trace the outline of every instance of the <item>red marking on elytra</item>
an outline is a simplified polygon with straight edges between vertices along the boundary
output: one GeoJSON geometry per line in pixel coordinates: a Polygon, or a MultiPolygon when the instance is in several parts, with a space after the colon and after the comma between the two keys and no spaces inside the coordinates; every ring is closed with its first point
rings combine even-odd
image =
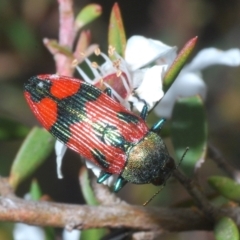
{"type": "Polygon", "coordinates": [[[138,123],[128,123],[120,120],[117,115],[118,113],[123,112],[127,113],[132,114],[132,113],[112,99],[110,98],[105,94],[101,94],[96,101],[86,103],[85,107],[87,115],[87,118],[92,120],[94,122],[104,121],[111,125],[116,127],[120,132],[123,136],[126,141],[130,142],[135,143],[142,139],[142,137],[146,135],[148,131],[149,131],[145,121],[139,117],[135,115],[138,119],[138,123]]]}
{"type": "Polygon", "coordinates": [[[36,104],[37,110],[39,114],[39,116],[42,116],[42,118],[39,118],[40,121],[47,130],[49,130],[56,121],[57,119],[57,103],[53,100],[49,98],[45,98],[40,101],[40,102],[36,104]]]}
{"type": "Polygon", "coordinates": [[[50,91],[52,95],[60,99],[62,99],[71,96],[76,93],[79,89],[81,84],[80,81],[71,81],[64,79],[60,79],[58,80],[52,81],[52,85],[50,91]]]}
{"type": "Polygon", "coordinates": [[[41,101],[37,103],[32,101],[30,93],[26,92],[24,94],[27,101],[31,109],[35,114],[40,123],[48,130],[49,130],[56,121],[57,119],[57,104],[53,100],[49,98],[45,98],[41,100],[41,101]]]}
{"type": "Polygon", "coordinates": [[[107,171],[116,174],[120,174],[122,170],[125,165],[126,159],[126,153],[122,150],[113,146],[106,145],[97,138],[93,130],[91,122],[79,122],[81,123],[76,123],[71,125],[70,128],[71,133],[71,137],[66,145],[88,159],[91,159],[94,163],[102,168],[99,164],[93,157],[91,151],[91,150],[96,149],[97,149],[102,153],[103,153],[106,158],[106,159],[110,165],[107,171]]]}
{"type": "Polygon", "coordinates": [[[56,75],[50,75],[46,74],[44,75],[40,75],[36,76],[40,79],[45,80],[50,80],[52,84],[50,91],[50,93],[54,96],[59,99],[61,99],[74,95],[79,89],[81,85],[81,83],[79,79],[76,79],[68,77],[56,75]]]}

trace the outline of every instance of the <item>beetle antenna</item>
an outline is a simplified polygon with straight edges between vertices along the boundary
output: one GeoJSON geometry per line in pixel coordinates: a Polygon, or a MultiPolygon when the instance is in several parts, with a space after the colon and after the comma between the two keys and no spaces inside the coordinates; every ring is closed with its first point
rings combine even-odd
{"type": "MultiPolygon", "coordinates": [[[[164,187],[165,185],[165,181],[164,183],[156,193],[154,193],[154,195],[149,199],[145,202],[144,201],[143,206],[145,206],[149,204],[161,191],[164,187]]],[[[189,149],[189,147],[186,147],[186,148],[179,162],[175,168],[172,170],[177,170],[181,164],[183,160],[186,155],[186,154],[189,149]]]]}
{"type": "Polygon", "coordinates": [[[179,162],[175,168],[175,170],[177,170],[181,164],[189,149],[189,147],[186,147],[186,148],[179,162]]]}
{"type": "Polygon", "coordinates": [[[164,187],[165,185],[164,183],[156,193],[154,193],[154,195],[152,197],[145,202],[144,201],[143,206],[145,206],[149,204],[161,191],[164,187]]]}

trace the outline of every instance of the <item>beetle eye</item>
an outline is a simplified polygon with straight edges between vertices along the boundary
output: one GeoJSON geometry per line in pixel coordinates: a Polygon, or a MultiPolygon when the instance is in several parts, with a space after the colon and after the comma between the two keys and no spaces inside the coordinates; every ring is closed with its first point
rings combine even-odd
{"type": "Polygon", "coordinates": [[[163,176],[153,179],[151,183],[156,186],[160,186],[160,185],[164,184],[165,180],[165,175],[161,175],[163,176]]]}

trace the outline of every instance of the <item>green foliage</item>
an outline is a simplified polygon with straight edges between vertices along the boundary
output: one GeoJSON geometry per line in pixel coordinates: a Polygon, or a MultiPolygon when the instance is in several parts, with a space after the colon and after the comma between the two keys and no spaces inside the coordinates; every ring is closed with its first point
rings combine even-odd
{"type": "Polygon", "coordinates": [[[109,26],[108,35],[108,42],[109,46],[113,46],[118,54],[123,57],[124,57],[125,50],[126,46],[126,39],[124,27],[122,19],[121,14],[119,7],[117,3],[115,3],[112,9],[109,26]]]}
{"type": "Polygon", "coordinates": [[[223,196],[229,199],[237,202],[240,203],[240,184],[231,179],[226,177],[216,176],[212,176],[208,178],[208,182],[211,187],[213,188],[223,196]]]}
{"type": "Polygon", "coordinates": [[[192,174],[194,168],[198,160],[204,157],[206,149],[207,141],[207,123],[205,111],[204,106],[202,99],[198,96],[192,96],[194,97],[181,98],[177,101],[173,110],[171,126],[171,136],[175,151],[178,159],[182,159],[181,158],[187,146],[190,148],[183,160],[183,166],[188,174],[192,174]]]}
{"type": "Polygon", "coordinates": [[[194,48],[197,41],[197,36],[189,41],[188,42],[183,48],[180,52],[175,60],[168,70],[164,77],[163,82],[163,89],[166,94],[167,91],[171,86],[186,63],[190,56],[194,48]]]}
{"type": "Polygon", "coordinates": [[[238,228],[233,220],[227,217],[222,217],[224,218],[219,219],[217,223],[215,224],[214,229],[214,233],[216,240],[239,240],[239,233],[238,228]]]}
{"type": "Polygon", "coordinates": [[[31,184],[30,189],[31,200],[35,200],[36,201],[40,200],[41,196],[42,196],[42,192],[38,183],[37,180],[34,179],[31,184]]]}
{"type": "Polygon", "coordinates": [[[34,34],[30,27],[27,26],[24,21],[23,21],[19,19],[15,19],[14,21],[10,22],[8,28],[6,28],[7,33],[11,42],[16,49],[23,54],[30,54],[30,56],[32,52],[35,52],[36,54],[36,47],[37,39],[36,39],[34,34]]]}
{"type": "Polygon", "coordinates": [[[53,149],[54,141],[51,135],[45,130],[41,128],[36,127],[31,130],[18,152],[13,162],[11,169],[9,180],[10,184],[15,188],[26,178],[32,174],[46,159],[49,155],[53,149]]]}
{"type": "Polygon", "coordinates": [[[102,9],[100,5],[96,4],[90,4],[81,9],[81,10],[78,14],[75,21],[75,27],[77,31],[87,24],[93,21],[102,14],[102,9]]]}
{"type": "Polygon", "coordinates": [[[15,121],[9,119],[1,118],[0,119],[0,141],[7,140],[15,139],[17,138],[21,138],[25,137],[28,133],[29,132],[29,128],[15,121]]]}
{"type": "Polygon", "coordinates": [[[89,177],[88,170],[87,171],[86,167],[82,167],[81,171],[80,172],[80,181],[82,193],[86,202],[88,205],[92,205],[94,206],[99,205],[99,204],[95,196],[91,186],[89,177]]]}
{"type": "MultiPolygon", "coordinates": [[[[99,205],[98,201],[95,196],[90,183],[88,171],[86,168],[87,167],[82,167],[81,171],[80,172],[80,182],[82,193],[86,202],[88,205],[92,205],[94,206],[99,205]]],[[[81,236],[81,240],[95,239],[99,239],[105,235],[106,233],[106,229],[89,229],[91,230],[86,230],[82,231],[81,236]]]]}
{"type": "MultiPolygon", "coordinates": [[[[42,196],[42,192],[40,187],[37,181],[37,180],[34,179],[31,184],[30,189],[30,194],[31,200],[38,201],[40,200],[42,196]]],[[[45,240],[51,240],[55,238],[55,233],[54,228],[50,227],[46,227],[44,228],[45,236],[45,240]]]]}

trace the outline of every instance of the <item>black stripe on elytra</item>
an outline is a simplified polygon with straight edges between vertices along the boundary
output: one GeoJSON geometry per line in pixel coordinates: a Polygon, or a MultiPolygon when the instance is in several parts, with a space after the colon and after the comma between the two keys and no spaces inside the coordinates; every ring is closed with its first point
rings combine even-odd
{"type": "Polygon", "coordinates": [[[51,127],[50,132],[65,143],[67,143],[71,137],[71,133],[69,129],[70,125],[76,123],[78,123],[85,120],[87,116],[85,108],[86,103],[90,102],[91,101],[96,101],[98,98],[102,93],[102,92],[91,85],[87,84],[83,83],[78,91],[78,92],[73,95],[63,99],[59,100],[57,105],[58,107],[57,115],[57,119],[54,125],[51,127]]]}
{"type": "Polygon", "coordinates": [[[122,149],[125,152],[129,151],[128,150],[132,145],[130,142],[126,141],[122,134],[121,134],[117,128],[117,127],[111,125],[103,122],[97,122],[99,123],[94,123],[92,126],[95,134],[101,142],[102,142],[107,145],[122,149]]]}
{"type": "Polygon", "coordinates": [[[52,84],[50,80],[42,80],[40,79],[36,76],[34,76],[29,79],[27,83],[24,84],[24,88],[31,96],[31,100],[34,102],[39,102],[47,96],[49,96],[51,85],[52,87],[52,84]]]}
{"type": "Polygon", "coordinates": [[[139,122],[139,118],[136,116],[130,113],[124,112],[118,112],[117,115],[118,118],[123,121],[127,123],[132,123],[137,124],[139,122]]]}
{"type": "Polygon", "coordinates": [[[47,80],[42,80],[35,76],[29,79],[28,83],[24,85],[25,91],[29,92],[31,96],[31,100],[34,102],[39,102],[46,97],[51,99],[57,103],[57,119],[55,123],[49,131],[56,137],[60,139],[62,142],[67,143],[71,135],[69,128],[71,124],[77,123],[86,119],[86,115],[85,108],[86,103],[90,101],[96,101],[102,93],[100,90],[87,83],[81,83],[79,90],[71,96],[67,97],[63,99],[59,99],[50,93],[50,90],[52,85],[51,81],[47,80]]]}
{"type": "Polygon", "coordinates": [[[108,169],[110,164],[106,159],[106,158],[102,152],[97,149],[93,149],[92,148],[91,153],[93,157],[99,164],[101,166],[106,169],[107,167],[108,169]]]}

